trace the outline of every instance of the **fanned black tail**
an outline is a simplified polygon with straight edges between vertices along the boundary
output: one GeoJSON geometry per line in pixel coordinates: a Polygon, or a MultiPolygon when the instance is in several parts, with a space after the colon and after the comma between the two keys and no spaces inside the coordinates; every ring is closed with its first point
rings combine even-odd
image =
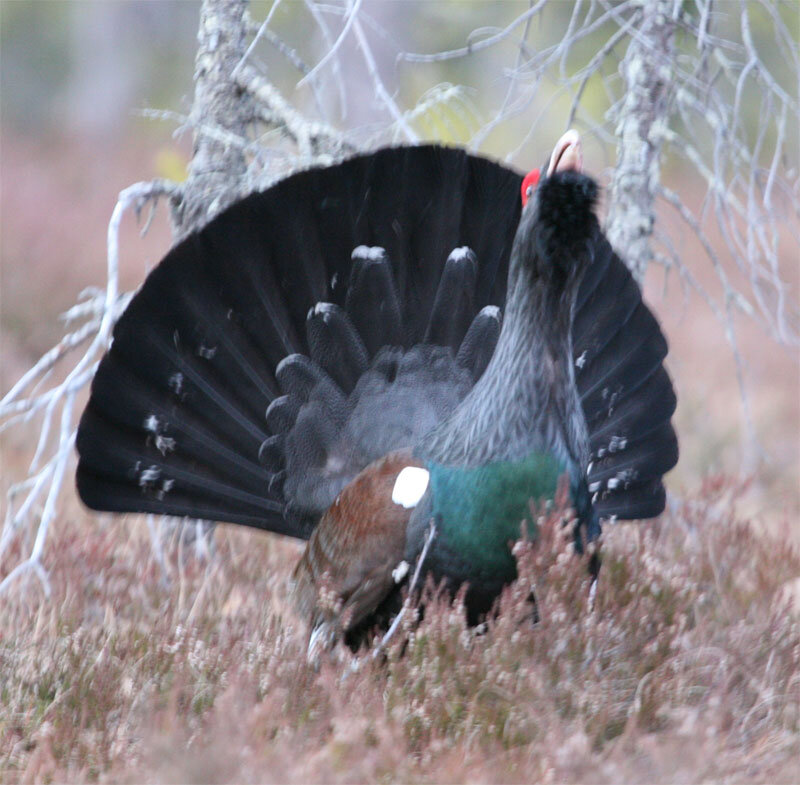
{"type": "MultiPolygon", "coordinates": [[[[455,407],[486,368],[498,336],[511,245],[520,216],[519,174],[452,148],[426,147],[387,149],[328,168],[305,171],[236,204],[173,249],[148,278],[117,325],[112,346],[99,367],[78,433],[78,490],[86,505],[99,510],[149,512],[235,522],[306,538],[335,495],[364,465],[392,449],[412,444],[455,407]]],[[[670,422],[676,399],[662,363],[667,344],[625,266],[603,240],[579,293],[573,332],[578,387],[590,434],[593,457],[587,480],[600,516],[649,517],[664,509],[661,475],[677,461],[677,443],[670,422]]]]}
{"type": "Polygon", "coordinates": [[[86,505],[99,510],[152,512],[236,522],[305,538],[342,486],[372,459],[416,437],[459,401],[486,365],[497,336],[498,310],[484,307],[503,300],[507,259],[520,209],[517,203],[518,175],[458,150],[421,147],[388,149],[329,168],[305,171],[234,205],[202,230],[176,246],[150,275],[115,328],[112,346],[100,365],[78,433],[78,489],[86,505]]]}

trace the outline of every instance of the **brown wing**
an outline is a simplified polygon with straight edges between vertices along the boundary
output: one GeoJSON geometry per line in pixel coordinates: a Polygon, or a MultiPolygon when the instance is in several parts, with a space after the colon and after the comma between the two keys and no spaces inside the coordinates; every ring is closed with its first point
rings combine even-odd
{"type": "Polygon", "coordinates": [[[423,467],[407,449],[390,453],[366,467],[339,495],[320,520],[294,572],[293,599],[300,613],[311,621],[312,629],[324,624],[333,625],[338,635],[353,627],[374,611],[395,584],[391,573],[403,559],[406,542],[406,529],[413,508],[406,508],[392,501],[392,494],[398,475],[407,466],[423,467]]]}

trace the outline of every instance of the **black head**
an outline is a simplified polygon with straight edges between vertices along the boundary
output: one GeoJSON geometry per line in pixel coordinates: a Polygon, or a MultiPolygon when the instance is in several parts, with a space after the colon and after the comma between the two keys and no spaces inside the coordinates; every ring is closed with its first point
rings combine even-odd
{"type": "Polygon", "coordinates": [[[523,210],[516,240],[516,250],[520,262],[533,273],[537,279],[544,279],[561,289],[570,282],[578,279],[591,260],[591,243],[599,227],[594,211],[600,189],[593,179],[575,170],[557,171],[539,183],[533,198],[523,210]]]}

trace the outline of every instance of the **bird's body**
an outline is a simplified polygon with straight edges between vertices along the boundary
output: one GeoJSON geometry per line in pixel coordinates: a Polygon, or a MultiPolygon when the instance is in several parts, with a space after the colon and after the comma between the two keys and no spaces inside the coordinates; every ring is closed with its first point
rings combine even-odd
{"type": "Polygon", "coordinates": [[[388,149],[326,169],[306,171],[239,203],[171,251],[145,284],[115,329],[114,343],[99,369],[79,433],[78,487],[86,504],[99,509],[146,511],[238,522],[310,540],[293,578],[291,595],[318,635],[330,640],[369,621],[405,580],[400,566],[418,558],[431,520],[438,530],[424,566],[454,585],[469,581],[471,609],[483,612],[516,571],[508,543],[518,538],[523,520],[535,534],[530,501],[553,498],[561,477],[566,476],[578,518],[577,545],[597,538],[601,517],[650,517],[664,509],[662,475],[677,460],[677,443],[669,421],[676,401],[662,363],[667,346],[635,283],[599,231],[593,210],[597,187],[575,165],[575,145],[565,145],[527,208],[521,210],[519,176],[491,162],[437,146],[388,149]]]}

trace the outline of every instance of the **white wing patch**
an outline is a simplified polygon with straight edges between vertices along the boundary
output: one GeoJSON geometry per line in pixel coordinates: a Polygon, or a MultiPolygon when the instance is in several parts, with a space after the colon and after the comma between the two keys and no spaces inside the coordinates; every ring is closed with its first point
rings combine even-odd
{"type": "Polygon", "coordinates": [[[410,466],[405,468],[399,473],[392,492],[392,501],[407,509],[416,507],[426,491],[429,480],[429,472],[422,468],[410,466]]]}

